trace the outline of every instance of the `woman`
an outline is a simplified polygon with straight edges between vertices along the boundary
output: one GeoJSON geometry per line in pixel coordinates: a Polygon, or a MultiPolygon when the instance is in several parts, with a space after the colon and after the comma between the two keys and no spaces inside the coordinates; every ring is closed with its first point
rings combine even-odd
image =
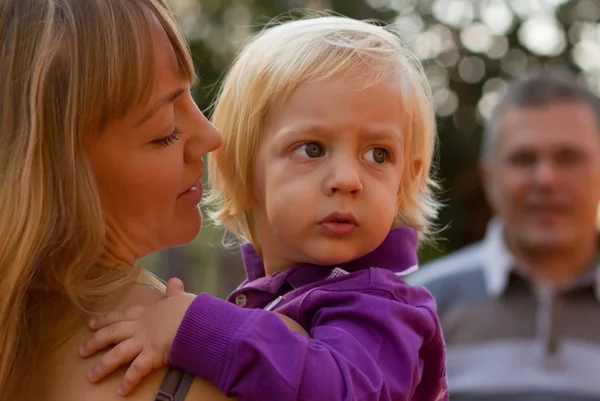
{"type": "MultiPolygon", "coordinates": [[[[77,348],[90,334],[86,323],[92,313],[135,305],[148,305],[164,298],[163,287],[147,273],[134,267],[137,259],[145,254],[193,240],[200,228],[201,216],[197,206],[201,196],[202,156],[218,147],[222,139],[196,106],[189,92],[195,76],[189,52],[163,0],[3,0],[0,4],[0,296],[0,400],[115,400],[122,371],[100,384],[91,384],[85,375],[98,358],[82,359],[77,348]]],[[[151,400],[165,378],[166,369],[150,376],[128,400],[151,400]]],[[[226,398],[205,382],[194,380],[185,399],[217,400],[226,398]]]]}

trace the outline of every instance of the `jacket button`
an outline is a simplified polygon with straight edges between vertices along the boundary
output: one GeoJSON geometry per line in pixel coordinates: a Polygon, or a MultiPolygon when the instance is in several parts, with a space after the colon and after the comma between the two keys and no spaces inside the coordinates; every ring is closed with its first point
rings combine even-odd
{"type": "Polygon", "coordinates": [[[237,306],[244,307],[247,303],[247,297],[246,295],[242,293],[243,294],[238,294],[235,299],[235,302],[237,306]]]}

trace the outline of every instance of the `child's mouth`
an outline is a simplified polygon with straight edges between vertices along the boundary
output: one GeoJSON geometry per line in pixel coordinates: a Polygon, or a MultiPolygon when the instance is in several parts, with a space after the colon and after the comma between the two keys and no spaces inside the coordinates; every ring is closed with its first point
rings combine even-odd
{"type": "Polygon", "coordinates": [[[358,225],[356,220],[352,214],[348,213],[337,213],[337,212],[329,215],[319,223],[319,226],[326,236],[341,238],[351,235],[356,229],[358,225]]]}

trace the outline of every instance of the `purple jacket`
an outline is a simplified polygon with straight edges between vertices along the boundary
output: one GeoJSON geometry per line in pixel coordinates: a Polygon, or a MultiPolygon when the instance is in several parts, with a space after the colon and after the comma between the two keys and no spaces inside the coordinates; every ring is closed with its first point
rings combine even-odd
{"type": "Polygon", "coordinates": [[[398,274],[416,265],[417,236],[414,230],[402,226],[391,231],[381,246],[368,255],[351,262],[337,266],[296,265],[285,271],[266,276],[261,259],[248,244],[241,248],[248,279],[224,301],[205,294],[199,295],[189,308],[179,329],[169,356],[171,365],[211,381],[225,394],[243,400],[361,400],[428,401],[447,400],[445,369],[445,347],[434,300],[424,288],[408,286],[398,274]],[[310,335],[310,339],[292,331],[276,316],[264,308],[284,314],[300,323],[310,335]]]}

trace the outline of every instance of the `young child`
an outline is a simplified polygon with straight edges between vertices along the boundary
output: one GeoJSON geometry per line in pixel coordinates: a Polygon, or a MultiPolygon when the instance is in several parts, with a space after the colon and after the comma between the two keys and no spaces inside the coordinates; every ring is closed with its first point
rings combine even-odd
{"type": "Polygon", "coordinates": [[[322,17],[284,23],[257,34],[237,57],[224,82],[214,112],[214,124],[223,134],[223,144],[210,158],[209,175],[212,191],[208,201],[215,209],[213,217],[245,242],[241,250],[248,279],[224,301],[203,293],[195,297],[170,287],[167,298],[151,308],[112,313],[92,319],[90,324],[97,332],[82,348],[82,355],[90,355],[110,344],[122,343],[104,356],[89,377],[95,382],[121,365],[135,359],[125,376],[122,392],[126,393],[154,368],[168,364],[210,381],[227,395],[243,400],[446,400],[445,349],[434,300],[425,289],[408,286],[400,276],[416,268],[418,232],[425,235],[438,207],[432,196],[433,181],[429,177],[435,140],[435,118],[428,84],[420,63],[405,48],[397,36],[383,27],[342,17],[322,17]],[[310,336],[299,334],[288,318],[300,324],[310,336]]]}

